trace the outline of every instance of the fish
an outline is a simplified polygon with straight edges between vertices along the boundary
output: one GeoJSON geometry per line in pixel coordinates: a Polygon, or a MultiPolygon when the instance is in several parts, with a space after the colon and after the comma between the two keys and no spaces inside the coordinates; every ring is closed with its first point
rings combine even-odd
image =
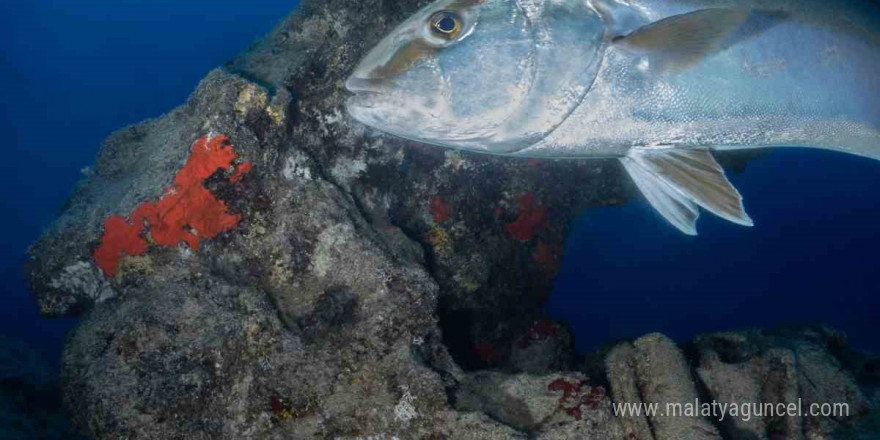
{"type": "Polygon", "coordinates": [[[754,226],[740,195],[712,154],[717,151],[775,147],[803,147],[833,150],[880,160],[880,2],[841,0],[438,0],[421,9],[387,34],[359,62],[344,84],[349,93],[345,106],[353,120],[395,136],[437,146],[503,156],[577,160],[617,158],[640,192],[662,217],[686,234],[695,235],[701,208],[738,225],[754,226]]]}

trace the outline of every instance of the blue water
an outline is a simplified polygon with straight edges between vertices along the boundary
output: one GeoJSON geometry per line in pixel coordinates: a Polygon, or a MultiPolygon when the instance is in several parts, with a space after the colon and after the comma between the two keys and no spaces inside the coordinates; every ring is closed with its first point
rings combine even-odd
{"type": "Polygon", "coordinates": [[[0,2],[0,40],[4,49],[0,53],[0,131],[2,138],[0,169],[0,264],[3,288],[0,309],[0,334],[25,340],[41,351],[50,362],[57,362],[63,336],[74,320],[47,321],[41,320],[22,276],[25,249],[56,216],[83,167],[92,165],[102,140],[113,130],[161,114],[183,103],[202,77],[248,47],[256,39],[267,33],[296,6],[297,1],[261,0],[238,1],[172,0],[13,0],[0,2]]]}
{"type": "Polygon", "coordinates": [[[848,332],[854,345],[877,352],[880,347],[880,334],[877,324],[880,301],[880,162],[821,150],[777,149],[765,157],[749,162],[746,173],[729,176],[744,197],[747,210],[757,225],[752,228],[739,227],[704,212],[698,223],[699,237],[687,237],[666,223],[643,199],[619,208],[589,211],[573,224],[573,233],[566,244],[564,261],[546,311],[552,316],[569,321],[575,332],[578,351],[589,350],[609,338],[635,337],[657,330],[684,341],[699,332],[739,329],[746,326],[765,327],[824,323],[848,332]]]}

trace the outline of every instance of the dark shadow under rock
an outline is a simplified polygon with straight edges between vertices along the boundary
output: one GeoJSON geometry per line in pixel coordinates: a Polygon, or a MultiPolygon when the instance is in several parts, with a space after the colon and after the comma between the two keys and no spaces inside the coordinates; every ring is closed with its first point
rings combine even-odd
{"type": "Polygon", "coordinates": [[[25,440],[38,439],[55,440],[70,439],[74,440],[82,438],[75,433],[62,406],[61,393],[58,383],[56,370],[50,365],[34,350],[26,346],[24,342],[6,337],[0,337],[0,438],[11,440],[25,440]]]}

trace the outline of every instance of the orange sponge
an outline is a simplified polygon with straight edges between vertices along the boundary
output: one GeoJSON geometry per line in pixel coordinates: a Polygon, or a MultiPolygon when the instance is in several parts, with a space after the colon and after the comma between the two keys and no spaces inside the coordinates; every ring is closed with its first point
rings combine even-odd
{"type": "MultiPolygon", "coordinates": [[[[155,203],[148,201],[141,204],[129,216],[128,221],[120,216],[111,216],[105,220],[102,239],[93,256],[97,264],[107,276],[115,276],[121,258],[126,255],[139,255],[146,252],[149,244],[143,235],[147,226],[153,243],[160,246],[176,246],[182,241],[194,250],[198,250],[200,239],[209,239],[234,228],[241,220],[240,214],[230,214],[226,205],[203,186],[204,181],[217,171],[229,168],[238,157],[225,135],[202,137],[194,142],[189,159],[176,175],[172,187],[155,203]]],[[[236,165],[236,171],[229,180],[233,183],[238,182],[253,166],[248,162],[236,165]]]]}

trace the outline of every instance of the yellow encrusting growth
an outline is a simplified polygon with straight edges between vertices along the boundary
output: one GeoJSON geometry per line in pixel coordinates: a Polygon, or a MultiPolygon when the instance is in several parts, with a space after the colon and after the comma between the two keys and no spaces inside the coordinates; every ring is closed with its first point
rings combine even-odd
{"type": "Polygon", "coordinates": [[[282,126],[286,118],[286,110],[282,99],[273,99],[270,104],[267,91],[253,83],[247,83],[241,90],[234,108],[237,113],[245,115],[252,109],[256,109],[264,111],[269,117],[275,126],[282,126]]]}
{"type": "Polygon", "coordinates": [[[126,274],[135,273],[139,273],[145,275],[152,275],[153,271],[153,262],[151,257],[146,255],[133,255],[131,256],[126,256],[121,259],[119,269],[116,276],[121,277],[126,274]]]}
{"type": "Polygon", "coordinates": [[[255,107],[265,108],[268,102],[268,96],[266,91],[252,83],[247,83],[242,89],[239,94],[238,99],[234,107],[236,112],[241,113],[247,113],[248,110],[255,107]]]}
{"type": "Polygon", "coordinates": [[[451,249],[451,245],[448,234],[446,230],[439,226],[435,226],[429,231],[428,236],[428,240],[431,244],[436,252],[440,253],[443,252],[449,252],[451,249]]]}

